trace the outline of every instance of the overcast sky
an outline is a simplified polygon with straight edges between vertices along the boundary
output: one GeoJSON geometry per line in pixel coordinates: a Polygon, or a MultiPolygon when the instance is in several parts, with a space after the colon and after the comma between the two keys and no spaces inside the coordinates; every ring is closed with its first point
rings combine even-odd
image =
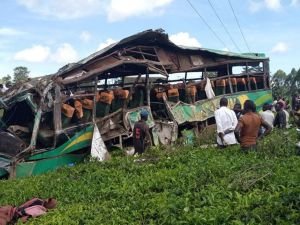
{"type": "MultiPolygon", "coordinates": [[[[238,48],[234,44],[216,16],[208,0],[189,0],[218,36],[218,39],[199,17],[186,0],[0,0],[0,76],[11,74],[14,67],[19,66],[27,66],[31,72],[31,76],[39,76],[54,73],[62,66],[68,63],[76,61],[112,43],[135,33],[148,29],[162,28],[168,33],[171,40],[177,44],[232,51],[237,52],[249,52],[239,30],[229,4],[228,0],[210,0],[221,20],[230,33],[238,48]]],[[[231,0],[232,4],[251,52],[264,52],[270,59],[271,73],[280,68],[288,72],[294,67],[300,68],[300,0],[231,0]]]]}

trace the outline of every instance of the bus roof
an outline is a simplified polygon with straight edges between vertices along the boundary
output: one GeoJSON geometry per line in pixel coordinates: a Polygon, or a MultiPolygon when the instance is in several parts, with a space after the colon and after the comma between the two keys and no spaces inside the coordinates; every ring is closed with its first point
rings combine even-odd
{"type": "Polygon", "coordinates": [[[228,60],[231,59],[250,60],[268,60],[264,53],[238,53],[226,51],[205,48],[193,47],[180,46],[175,44],[169,40],[168,35],[161,29],[157,30],[147,30],[125,38],[102,49],[75,63],[71,63],[66,65],[59,69],[56,75],[59,76],[65,76],[65,74],[80,68],[84,69],[90,63],[100,58],[108,55],[112,53],[117,50],[122,51],[122,49],[131,47],[140,46],[159,47],[165,49],[171,49],[177,52],[184,52],[191,55],[198,54],[209,57],[210,56],[221,60],[225,58],[228,60]]]}

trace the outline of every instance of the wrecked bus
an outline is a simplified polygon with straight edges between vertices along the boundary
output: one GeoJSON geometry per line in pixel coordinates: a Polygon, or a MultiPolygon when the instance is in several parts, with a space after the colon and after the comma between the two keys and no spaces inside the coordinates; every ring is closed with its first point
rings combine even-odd
{"type": "Polygon", "coordinates": [[[132,146],[132,129],[134,124],[139,118],[140,110],[147,110],[149,114],[148,124],[151,130],[153,145],[172,144],[179,137],[189,138],[201,135],[201,131],[214,123],[214,112],[218,106],[221,97],[227,96],[230,108],[237,102],[243,103],[247,99],[254,100],[259,111],[263,104],[272,101],[269,79],[269,59],[262,54],[249,53],[243,54],[200,48],[189,48],[176,45],[169,40],[167,34],[160,30],[148,30],[126,38],[99,51],[76,63],[69,64],[63,67],[55,74],[33,79],[22,84],[16,85],[3,95],[0,100],[0,177],[21,177],[40,174],[65,165],[72,165],[83,160],[90,152],[94,126],[98,126],[100,137],[107,149],[116,146],[125,149],[132,146]],[[216,96],[211,96],[207,93],[208,88],[216,96]]]}

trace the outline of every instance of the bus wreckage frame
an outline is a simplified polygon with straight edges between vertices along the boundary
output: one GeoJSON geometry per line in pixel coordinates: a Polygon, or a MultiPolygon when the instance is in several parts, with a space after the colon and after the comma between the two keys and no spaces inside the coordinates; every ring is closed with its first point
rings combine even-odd
{"type": "Polygon", "coordinates": [[[265,102],[272,102],[269,78],[269,59],[262,54],[251,53],[245,54],[240,54],[201,48],[190,48],[178,46],[169,41],[167,34],[160,30],[148,30],[124,39],[76,63],[66,65],[55,74],[33,79],[25,83],[15,86],[2,96],[0,100],[1,115],[0,152],[0,177],[21,177],[39,174],[52,170],[65,165],[72,165],[83,160],[90,152],[95,123],[100,131],[100,137],[108,149],[116,145],[124,149],[132,146],[132,129],[135,122],[139,120],[139,114],[141,110],[147,110],[149,114],[148,124],[150,128],[154,145],[164,144],[172,144],[179,137],[183,137],[186,142],[190,142],[193,137],[200,135],[204,128],[214,124],[214,111],[218,108],[220,98],[226,96],[229,100],[229,108],[238,102],[242,104],[246,100],[251,98],[256,104],[259,111],[265,102]],[[209,81],[216,96],[208,99],[206,95],[205,88],[209,81]],[[173,74],[182,75],[182,79],[169,79],[173,74]],[[189,78],[190,73],[193,77],[189,78]]]}

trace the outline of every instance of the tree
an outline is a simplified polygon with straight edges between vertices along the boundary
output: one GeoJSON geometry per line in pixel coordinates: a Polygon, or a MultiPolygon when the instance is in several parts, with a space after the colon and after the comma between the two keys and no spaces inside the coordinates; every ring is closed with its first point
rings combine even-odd
{"type": "Polygon", "coordinates": [[[274,98],[283,97],[289,98],[293,95],[299,91],[300,85],[300,69],[297,71],[294,67],[289,74],[287,74],[283,71],[282,70],[278,70],[272,77],[271,81],[273,96],[274,98]]]}
{"type": "Polygon", "coordinates": [[[272,75],[271,84],[272,88],[273,98],[275,98],[275,99],[281,96],[284,96],[286,92],[285,88],[287,87],[285,85],[287,76],[286,73],[282,70],[277,70],[273,76],[272,75]]]}
{"type": "Polygon", "coordinates": [[[286,78],[284,86],[285,85],[286,87],[286,93],[287,97],[289,94],[290,96],[297,92],[297,71],[293,68],[289,74],[288,74],[286,78]]]}
{"type": "Polygon", "coordinates": [[[20,66],[15,68],[14,69],[14,83],[20,83],[24,82],[28,80],[30,71],[29,71],[27,67],[20,66]]]}
{"type": "Polygon", "coordinates": [[[7,84],[5,83],[11,82],[11,76],[8,74],[1,79],[4,84],[7,84]]]}

